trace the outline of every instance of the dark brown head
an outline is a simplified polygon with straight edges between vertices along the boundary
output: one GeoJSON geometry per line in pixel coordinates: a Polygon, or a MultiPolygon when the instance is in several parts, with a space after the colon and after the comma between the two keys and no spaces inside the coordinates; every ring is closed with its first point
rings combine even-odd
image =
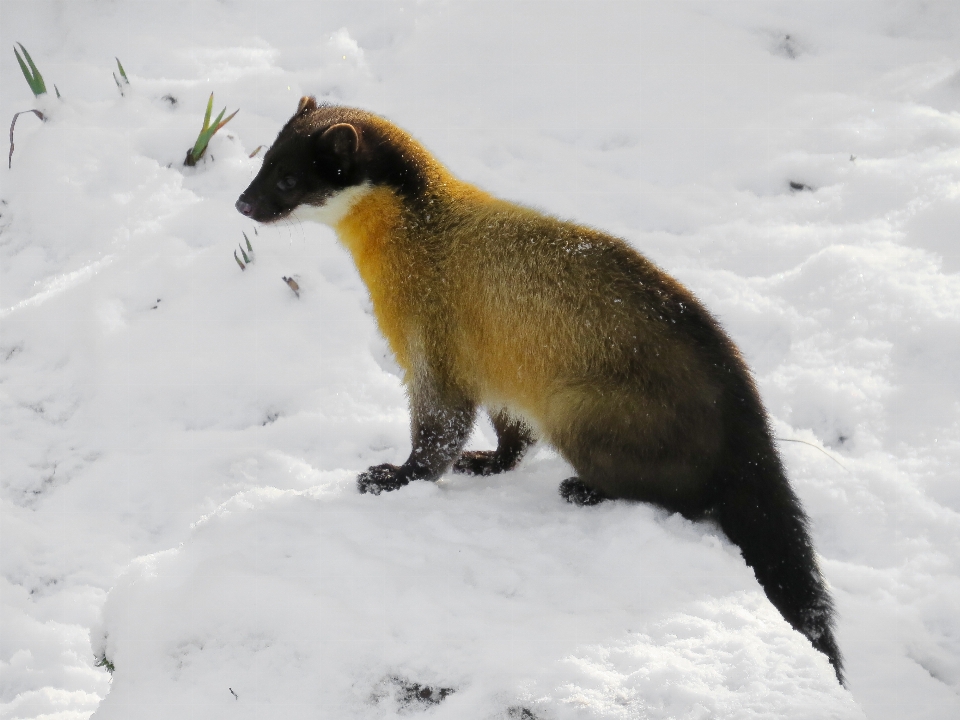
{"type": "Polygon", "coordinates": [[[344,195],[347,189],[389,184],[404,195],[422,192],[425,183],[424,162],[429,156],[403,133],[383,119],[361,110],[334,106],[318,105],[313,97],[304,97],[300,101],[297,111],[280,132],[272,147],[266,152],[260,171],[235,204],[239,212],[252,219],[267,223],[283,219],[302,206],[320,210],[344,195]]]}

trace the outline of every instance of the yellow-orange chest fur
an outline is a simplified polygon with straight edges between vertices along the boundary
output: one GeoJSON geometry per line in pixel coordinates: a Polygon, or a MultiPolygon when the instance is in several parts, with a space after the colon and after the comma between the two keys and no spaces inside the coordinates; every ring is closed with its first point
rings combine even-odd
{"type": "Polygon", "coordinates": [[[361,197],[335,228],[341,242],[351,254],[360,276],[368,290],[378,326],[390,345],[400,366],[408,373],[412,370],[413,360],[410,344],[411,336],[416,334],[417,309],[414,302],[414,289],[424,272],[424,267],[419,266],[410,250],[404,228],[405,214],[402,202],[393,191],[387,188],[372,188],[361,197]]]}

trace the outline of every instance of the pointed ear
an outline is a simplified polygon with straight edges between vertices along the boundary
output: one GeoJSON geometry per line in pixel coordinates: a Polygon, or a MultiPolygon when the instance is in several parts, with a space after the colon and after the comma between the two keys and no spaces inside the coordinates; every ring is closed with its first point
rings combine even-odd
{"type": "Polygon", "coordinates": [[[359,134],[353,125],[346,123],[339,123],[328,128],[321,136],[320,141],[338,157],[345,161],[350,161],[359,149],[359,134]]]}
{"type": "Polygon", "coordinates": [[[311,96],[302,96],[297,107],[296,115],[300,115],[311,111],[317,109],[317,104],[315,98],[311,96]]]}

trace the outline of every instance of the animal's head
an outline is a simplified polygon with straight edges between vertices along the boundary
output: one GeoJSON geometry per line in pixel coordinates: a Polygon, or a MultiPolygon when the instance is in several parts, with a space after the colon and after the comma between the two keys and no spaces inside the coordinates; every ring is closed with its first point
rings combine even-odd
{"type": "Polygon", "coordinates": [[[414,141],[383,119],[364,111],[343,107],[318,105],[313,97],[304,97],[300,101],[297,111],[280,132],[275,142],[265,154],[261,169],[236,203],[237,211],[252,219],[267,223],[283,219],[299,208],[308,212],[303,216],[333,225],[351,202],[371,186],[388,185],[405,194],[417,192],[423,185],[423,152],[414,141]]]}

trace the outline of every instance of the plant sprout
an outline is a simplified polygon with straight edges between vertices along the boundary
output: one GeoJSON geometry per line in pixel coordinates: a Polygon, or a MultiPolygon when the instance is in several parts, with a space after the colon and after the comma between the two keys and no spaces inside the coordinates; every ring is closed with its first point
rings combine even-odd
{"type": "Polygon", "coordinates": [[[188,150],[184,163],[187,166],[195,166],[203,155],[212,136],[233,118],[239,110],[235,111],[225,119],[221,120],[227,108],[224,108],[220,113],[212,125],[209,122],[212,111],[214,94],[211,92],[206,109],[203,125],[194,147],[188,150]]]}
{"type": "Polygon", "coordinates": [[[122,97],[125,96],[123,85],[129,85],[130,83],[122,65],[117,57],[115,58],[120,74],[120,78],[122,78],[123,82],[118,78],[116,73],[112,73],[113,77],[122,97]]]}
{"type": "Polygon", "coordinates": [[[31,89],[34,95],[38,97],[43,94],[46,94],[47,90],[43,78],[25,47],[19,41],[18,44],[26,60],[26,64],[15,46],[14,48],[15,54],[23,74],[31,89]]]}
{"type": "Polygon", "coordinates": [[[245,232],[242,233],[246,243],[246,249],[249,250],[249,256],[242,245],[239,246],[240,252],[243,258],[242,262],[237,255],[236,249],[234,252],[234,257],[241,270],[245,270],[247,264],[252,263],[254,258],[254,251],[251,243],[245,232]]]}
{"type": "Polygon", "coordinates": [[[14,152],[14,130],[17,119],[20,115],[27,113],[34,113],[40,120],[45,122],[46,118],[40,110],[34,109],[22,111],[15,114],[13,117],[10,128],[10,145],[8,157],[8,169],[12,168],[12,156],[14,152]]]}
{"type": "Polygon", "coordinates": [[[112,674],[115,672],[115,667],[114,663],[109,660],[104,653],[104,654],[96,658],[95,667],[102,667],[112,674]]]}

